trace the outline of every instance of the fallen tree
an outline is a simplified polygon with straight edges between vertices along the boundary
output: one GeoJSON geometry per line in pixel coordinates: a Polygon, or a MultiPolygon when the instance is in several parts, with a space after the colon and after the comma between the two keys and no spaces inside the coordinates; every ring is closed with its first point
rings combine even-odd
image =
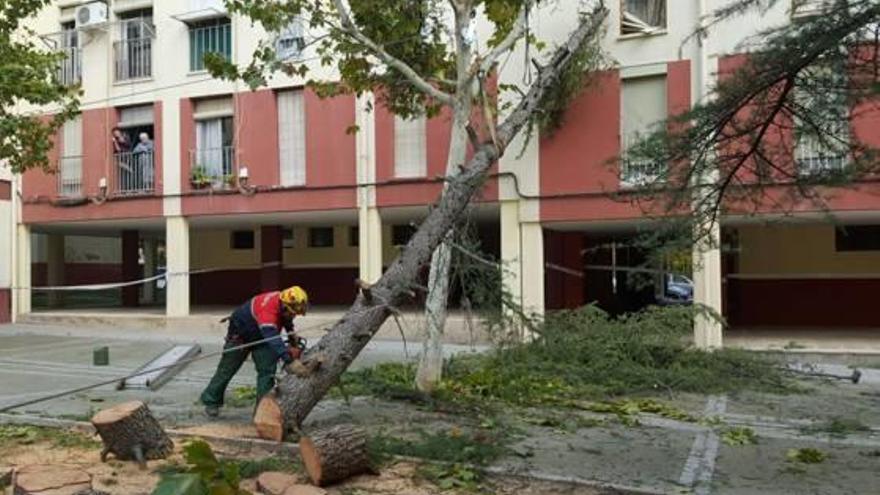
{"type": "Polygon", "coordinates": [[[477,145],[473,157],[455,174],[447,178],[447,188],[442,197],[416,231],[402,253],[375,284],[362,290],[352,306],[324,337],[304,354],[303,361],[308,363],[320,355],[321,365],[305,376],[287,375],[280,380],[278,387],[278,404],[283,414],[286,431],[297,429],[319,401],[336,382],[389,316],[397,311],[397,307],[412,297],[420,270],[429,262],[434,251],[466,209],[470,201],[481,188],[492,164],[500,158],[514,137],[533,122],[536,115],[541,111],[544,98],[552,94],[560,80],[574,66],[577,56],[590,40],[599,35],[608,11],[601,4],[581,18],[578,26],[554,53],[547,63],[539,68],[535,81],[524,96],[497,128],[492,138],[477,145]]]}

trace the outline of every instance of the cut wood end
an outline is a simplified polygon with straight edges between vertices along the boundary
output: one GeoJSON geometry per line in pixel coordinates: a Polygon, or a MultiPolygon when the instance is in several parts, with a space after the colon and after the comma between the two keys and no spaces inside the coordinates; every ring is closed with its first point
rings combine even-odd
{"type": "Polygon", "coordinates": [[[119,421],[119,419],[127,417],[137,410],[146,406],[142,401],[130,401],[99,411],[92,417],[91,424],[111,424],[119,421]]]}
{"type": "Polygon", "coordinates": [[[274,395],[266,395],[259,401],[253,420],[259,438],[279,442],[283,440],[284,433],[283,422],[283,414],[274,395]]]}
{"type": "Polygon", "coordinates": [[[314,444],[310,438],[306,436],[302,436],[299,441],[300,454],[307,473],[313,484],[320,486],[322,479],[322,470],[320,457],[315,448],[314,444]]]}

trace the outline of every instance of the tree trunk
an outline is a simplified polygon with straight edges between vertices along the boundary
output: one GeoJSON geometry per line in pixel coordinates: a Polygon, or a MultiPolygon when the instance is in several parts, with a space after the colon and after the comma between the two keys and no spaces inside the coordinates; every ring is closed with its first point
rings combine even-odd
{"type": "Polygon", "coordinates": [[[257,406],[253,420],[256,428],[258,437],[262,439],[277,441],[282,441],[284,436],[284,426],[283,415],[277,401],[274,393],[270,393],[262,397],[257,406]]]}
{"type": "MultiPolygon", "coordinates": [[[[431,393],[442,379],[443,352],[442,341],[446,323],[451,265],[451,247],[445,242],[438,245],[432,255],[429,275],[428,292],[425,305],[426,327],[426,334],[416,376],[416,387],[421,391],[431,393]]],[[[468,140],[467,126],[470,124],[474,83],[469,73],[473,56],[473,41],[465,36],[474,20],[468,12],[460,12],[456,13],[456,30],[455,28],[457,85],[453,103],[453,119],[445,174],[449,178],[456,176],[466,160],[468,140]]],[[[448,181],[444,186],[444,195],[448,185],[448,181]]]]}
{"type": "Polygon", "coordinates": [[[107,455],[111,453],[119,460],[137,460],[143,467],[146,460],[165,459],[173,450],[173,443],[145,404],[139,401],[132,401],[103,410],[94,415],[91,421],[104,443],[104,448],[101,454],[101,460],[106,461],[107,455]]]}
{"type": "Polygon", "coordinates": [[[300,453],[307,472],[313,483],[318,486],[323,486],[337,482],[359,474],[372,472],[367,449],[367,436],[365,431],[352,425],[339,425],[328,429],[320,431],[311,436],[302,436],[299,442],[300,453]]]}
{"type": "Polygon", "coordinates": [[[491,165],[496,162],[516,134],[528,125],[533,114],[539,110],[541,99],[555,84],[560,73],[566,68],[572,53],[580,49],[587,40],[598,34],[607,15],[607,10],[600,6],[587,16],[539,72],[533,85],[504,121],[497,128],[495,141],[480,145],[461,173],[450,179],[447,190],[414,234],[407,246],[378,281],[370,289],[370,296],[359,295],[347,313],[304,355],[304,360],[316,353],[324,353],[325,360],[315,372],[305,377],[286,375],[280,380],[278,402],[284,416],[286,431],[298,427],[380,328],[392,311],[412,297],[414,284],[422,267],[429,261],[435,248],[441,243],[453,225],[465,211],[471,199],[481,188],[491,165]]]}

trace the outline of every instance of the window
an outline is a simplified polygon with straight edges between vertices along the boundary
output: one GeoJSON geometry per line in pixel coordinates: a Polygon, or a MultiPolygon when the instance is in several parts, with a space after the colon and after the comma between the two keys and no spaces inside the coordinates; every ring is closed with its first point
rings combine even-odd
{"type": "Polygon", "coordinates": [[[281,186],[295,186],[306,185],[305,112],[303,94],[302,90],[290,90],[277,93],[279,145],[279,155],[281,186]]]}
{"type": "Polygon", "coordinates": [[[113,152],[114,164],[114,193],[121,194],[152,192],[154,187],[154,124],[153,105],[140,105],[120,108],[118,126],[121,135],[121,139],[114,134],[113,152]]]}
{"type": "Polygon", "coordinates": [[[314,248],[329,248],[334,246],[334,229],[331,227],[314,227],[309,229],[309,247],[314,248]]]}
{"type": "Polygon", "coordinates": [[[835,244],[837,252],[862,251],[880,251],[880,225],[852,225],[838,228],[835,230],[835,244]]]}
{"type": "Polygon", "coordinates": [[[667,84],[665,75],[657,75],[622,80],[622,98],[621,107],[623,156],[621,161],[620,180],[622,186],[634,187],[649,184],[657,180],[664,172],[664,165],[641,157],[627,157],[627,150],[655,130],[657,125],[663,123],[667,116],[667,84]]]}
{"type": "Polygon", "coordinates": [[[425,177],[427,173],[426,138],[426,117],[416,117],[411,119],[395,116],[394,131],[394,163],[395,177],[402,178],[425,177]]]}
{"type": "Polygon", "coordinates": [[[75,85],[81,83],[81,54],[78,39],[78,32],[75,27],[75,21],[61,23],[61,28],[59,50],[64,57],[60,63],[58,75],[59,81],[64,85],[75,85]]]}
{"type": "Polygon", "coordinates": [[[189,30],[190,52],[190,71],[197,71],[205,70],[204,56],[209,53],[216,53],[230,60],[232,55],[231,20],[226,18],[198,22],[190,25],[189,30]]]}
{"type": "Polygon", "coordinates": [[[78,197],[82,195],[82,119],[80,115],[63,124],[61,131],[61,144],[62,150],[57,177],[58,183],[58,195],[65,197],[78,197]]]}
{"type": "Polygon", "coordinates": [[[153,16],[151,9],[144,9],[120,14],[119,30],[119,41],[114,42],[114,53],[115,77],[117,81],[152,77],[152,40],[154,36],[153,16]]]}
{"type": "Polygon", "coordinates": [[[814,176],[842,171],[846,167],[850,141],[849,122],[849,110],[847,99],[846,57],[841,54],[831,56],[831,60],[823,60],[803,70],[795,82],[794,98],[799,109],[795,117],[795,159],[799,174],[803,176],[814,176]]]}
{"type": "Polygon", "coordinates": [[[292,228],[282,228],[282,248],[294,248],[295,244],[294,229],[292,228]]]}
{"type": "Polygon", "coordinates": [[[206,182],[215,187],[223,187],[231,184],[235,181],[234,153],[234,136],[231,98],[204,99],[196,102],[194,117],[196,121],[196,148],[193,153],[192,173],[197,182],[206,182]]]}
{"type": "Polygon", "coordinates": [[[636,34],[653,34],[665,30],[667,25],[666,0],[621,0],[621,35],[636,34]]]}
{"type": "Polygon", "coordinates": [[[359,247],[359,227],[355,226],[351,226],[348,231],[348,245],[351,247],[359,247]]]}
{"type": "Polygon", "coordinates": [[[410,240],[415,232],[415,227],[408,225],[394,225],[392,228],[392,244],[395,246],[403,246],[407,244],[410,240]]]}
{"type": "Polygon", "coordinates": [[[254,249],[255,243],[255,236],[253,230],[244,230],[240,231],[232,231],[230,239],[230,247],[234,250],[249,250],[254,249]]]}
{"type": "Polygon", "coordinates": [[[303,20],[297,17],[278,33],[275,49],[278,60],[285,61],[296,60],[301,56],[302,51],[305,47],[304,26],[303,20]]]}

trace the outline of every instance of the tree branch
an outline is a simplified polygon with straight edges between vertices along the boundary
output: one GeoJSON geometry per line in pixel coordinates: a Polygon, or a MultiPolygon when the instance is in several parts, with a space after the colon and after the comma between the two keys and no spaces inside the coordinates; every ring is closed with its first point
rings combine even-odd
{"type": "Polygon", "coordinates": [[[342,0],[334,0],[334,4],[339,14],[343,30],[374,53],[383,63],[396,70],[412,82],[414,86],[429,96],[446,105],[452,105],[453,99],[451,95],[438,89],[423,78],[405,62],[388,53],[378,44],[364,34],[355,24],[342,0]]]}
{"type": "Polygon", "coordinates": [[[523,4],[518,16],[506,37],[482,59],[478,60],[479,62],[472,71],[471,77],[481,73],[487,73],[502,54],[512,49],[517,41],[524,36],[527,26],[528,14],[532,7],[534,2],[533,0],[528,0],[523,4]]]}

